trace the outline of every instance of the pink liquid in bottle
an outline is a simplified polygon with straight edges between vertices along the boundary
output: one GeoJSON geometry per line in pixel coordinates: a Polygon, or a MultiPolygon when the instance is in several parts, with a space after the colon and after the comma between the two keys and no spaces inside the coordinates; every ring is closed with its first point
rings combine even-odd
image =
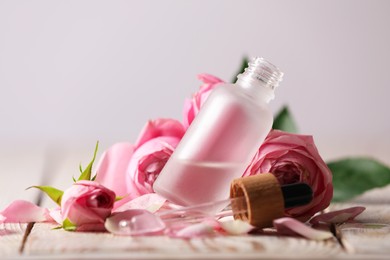
{"type": "Polygon", "coordinates": [[[273,97],[273,90],[281,79],[282,73],[273,65],[261,58],[257,58],[252,60],[245,72],[239,75],[237,84],[226,84],[218,86],[210,95],[165,166],[153,186],[155,192],[163,196],[169,200],[180,205],[193,205],[213,201],[223,200],[229,197],[230,184],[231,180],[242,176],[246,168],[271,129],[273,120],[272,114],[268,108],[268,103],[273,97]]]}

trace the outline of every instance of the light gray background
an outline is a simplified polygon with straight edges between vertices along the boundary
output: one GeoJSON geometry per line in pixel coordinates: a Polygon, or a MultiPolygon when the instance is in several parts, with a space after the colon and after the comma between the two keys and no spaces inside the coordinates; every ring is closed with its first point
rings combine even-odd
{"type": "MultiPolygon", "coordinates": [[[[96,140],[101,142],[101,151],[120,140],[134,142],[140,130],[147,120],[160,117],[182,118],[183,101],[198,89],[197,73],[208,72],[229,82],[236,72],[244,56],[263,56],[285,71],[285,79],[277,90],[276,97],[271,106],[275,114],[285,103],[289,106],[302,132],[313,135],[321,154],[327,160],[348,156],[369,155],[390,164],[389,76],[390,44],[390,1],[327,1],[0,1],[0,181],[2,190],[19,190],[36,183],[47,165],[49,155],[51,171],[62,172],[70,181],[70,176],[77,175],[78,162],[88,162],[96,140]]],[[[12,192],[7,192],[6,199],[10,201],[12,192]]]]}

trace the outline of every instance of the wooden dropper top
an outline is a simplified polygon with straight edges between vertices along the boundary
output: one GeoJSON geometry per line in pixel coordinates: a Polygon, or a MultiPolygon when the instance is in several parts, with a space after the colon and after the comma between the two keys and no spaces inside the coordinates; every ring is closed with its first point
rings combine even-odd
{"type": "Polygon", "coordinates": [[[312,200],[312,189],[306,183],[301,183],[281,186],[275,176],[269,172],[255,175],[239,178],[232,181],[230,189],[230,198],[232,199],[242,197],[245,199],[240,200],[236,200],[236,203],[232,203],[232,209],[235,219],[240,219],[247,222],[256,227],[260,228],[271,227],[274,219],[283,217],[285,208],[289,208],[307,204],[312,200]]]}

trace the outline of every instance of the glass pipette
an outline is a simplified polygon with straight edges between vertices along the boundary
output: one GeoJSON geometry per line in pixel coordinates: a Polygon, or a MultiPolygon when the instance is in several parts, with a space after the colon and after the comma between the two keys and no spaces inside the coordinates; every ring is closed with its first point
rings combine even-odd
{"type": "MultiPolygon", "coordinates": [[[[197,223],[207,219],[217,219],[228,216],[232,216],[236,219],[244,220],[257,227],[265,227],[275,218],[282,217],[284,210],[304,205],[310,203],[313,197],[312,189],[306,183],[298,183],[283,185],[279,185],[270,187],[260,182],[260,186],[252,190],[250,186],[247,187],[243,186],[243,194],[235,194],[231,192],[231,198],[219,201],[203,203],[197,205],[156,212],[153,214],[146,210],[141,210],[137,209],[124,211],[109,218],[106,222],[106,226],[107,230],[115,234],[122,235],[143,235],[160,232],[164,229],[192,223],[197,223]],[[274,205],[267,205],[268,201],[276,199],[267,197],[274,188],[277,191],[276,196],[280,193],[282,206],[276,206],[276,213],[268,212],[273,210],[274,205]],[[223,211],[217,212],[214,210],[226,207],[223,211]],[[261,209],[258,214],[255,210],[259,208],[261,209]],[[247,191],[255,191],[250,193],[244,193],[247,191]],[[255,204],[250,204],[255,200],[255,204]],[[265,190],[261,189],[265,187],[265,190]]],[[[267,180],[264,178],[269,176],[261,176],[260,180],[267,180]]],[[[234,186],[236,179],[232,183],[232,187],[234,186]]],[[[240,178],[240,181],[248,177],[240,178]]],[[[273,175],[270,180],[274,181],[273,175]]]]}

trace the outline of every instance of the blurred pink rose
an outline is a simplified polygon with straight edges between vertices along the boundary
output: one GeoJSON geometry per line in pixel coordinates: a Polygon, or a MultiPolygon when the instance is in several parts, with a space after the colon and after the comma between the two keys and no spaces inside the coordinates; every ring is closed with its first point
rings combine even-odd
{"type": "Polygon", "coordinates": [[[312,136],[293,134],[276,130],[272,130],[267,137],[244,174],[245,176],[269,172],[274,174],[281,184],[288,184],[298,182],[304,182],[311,186],[313,190],[313,201],[307,205],[302,206],[286,210],[286,215],[304,220],[308,219],[316,213],[328,207],[333,195],[332,175],[330,170],[325,163],[319,154],[313,140],[312,136]]]}
{"type": "Polygon", "coordinates": [[[211,92],[219,83],[225,82],[216,77],[209,74],[201,74],[197,76],[204,84],[201,86],[199,91],[193,95],[192,99],[186,99],[184,105],[183,114],[184,118],[183,119],[183,123],[186,129],[190,125],[193,120],[198,113],[201,107],[211,92]]]}
{"type": "Polygon", "coordinates": [[[145,143],[155,138],[160,137],[173,137],[181,139],[184,134],[185,130],[182,124],[178,121],[173,119],[165,118],[160,118],[153,120],[149,120],[141,131],[135,144],[135,149],[137,149],[145,143]]]}
{"type": "Polygon", "coordinates": [[[127,172],[132,181],[130,195],[135,198],[141,195],[154,192],[152,186],[164,166],[184,134],[185,130],[183,126],[179,121],[171,119],[158,119],[153,121],[149,121],[141,133],[136,144],[136,149],[130,161],[127,172]]]}
{"type": "Polygon", "coordinates": [[[110,216],[115,200],[116,196],[114,192],[94,181],[78,181],[65,191],[62,197],[61,204],[61,213],[63,220],[67,219],[75,225],[76,225],[78,231],[97,231],[104,230],[104,223],[106,218],[110,216]]]}
{"type": "MultiPolygon", "coordinates": [[[[101,158],[96,171],[97,175],[96,181],[113,190],[119,196],[127,196],[126,200],[133,199],[144,194],[153,192],[152,186],[154,181],[184,134],[185,130],[183,126],[179,121],[173,119],[159,118],[161,119],[151,120],[146,123],[134,145],[127,143],[119,143],[114,145],[104,152],[101,158]]],[[[121,206],[125,200],[120,200],[115,203],[115,207],[121,206]]]]}
{"type": "Polygon", "coordinates": [[[117,143],[113,145],[107,150],[103,153],[97,167],[96,174],[97,174],[96,181],[102,185],[114,191],[117,196],[126,196],[130,192],[130,188],[129,184],[131,181],[129,177],[126,173],[129,163],[134,152],[134,146],[130,143],[122,142],[124,143],[117,143]]]}

